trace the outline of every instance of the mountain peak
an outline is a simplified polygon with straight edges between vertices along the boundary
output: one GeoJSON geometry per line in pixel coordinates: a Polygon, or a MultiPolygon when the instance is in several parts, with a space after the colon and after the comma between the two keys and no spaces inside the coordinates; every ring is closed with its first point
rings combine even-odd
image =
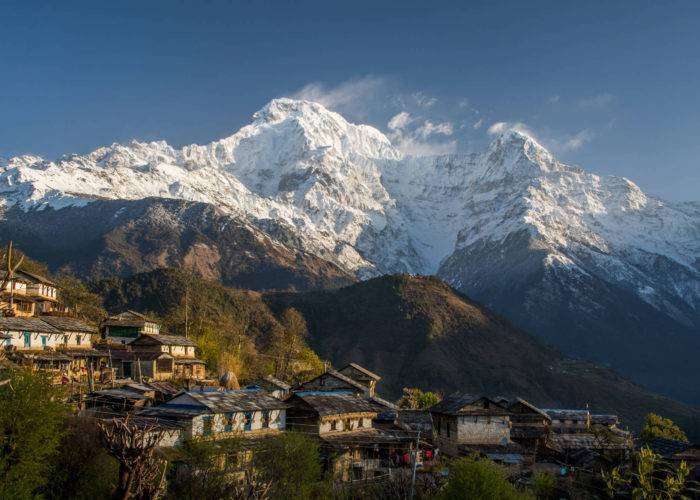
{"type": "Polygon", "coordinates": [[[311,101],[283,97],[274,99],[269,102],[253,115],[254,123],[266,123],[270,124],[277,123],[289,118],[298,118],[314,116],[322,116],[347,125],[347,121],[340,115],[325,108],[322,104],[311,101]]]}

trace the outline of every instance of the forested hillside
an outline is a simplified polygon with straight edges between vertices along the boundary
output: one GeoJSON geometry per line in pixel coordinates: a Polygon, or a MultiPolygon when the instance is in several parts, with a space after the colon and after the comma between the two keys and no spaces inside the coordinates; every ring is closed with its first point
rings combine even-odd
{"type": "Polygon", "coordinates": [[[284,344],[280,332],[297,329],[291,325],[290,310],[299,311],[309,330],[309,343],[319,356],[337,365],[350,361],[356,361],[381,374],[380,392],[390,398],[397,398],[405,385],[447,393],[458,390],[497,395],[525,397],[544,407],[584,407],[588,403],[593,410],[618,412],[628,424],[637,427],[646,413],[652,411],[669,416],[693,434],[699,433],[700,412],[678,402],[652,393],[609,370],[589,363],[571,360],[464,296],[436,278],[399,275],[378,278],[336,290],[299,293],[261,293],[231,289],[177,270],[159,270],[130,277],[104,280],[95,286],[109,311],[127,308],[150,312],[163,318],[167,328],[179,334],[185,334],[185,308],[189,311],[189,334],[196,338],[209,361],[226,360],[243,378],[255,372],[250,363],[264,361],[266,369],[274,365],[274,356],[287,351],[270,348],[272,338],[284,344]]]}

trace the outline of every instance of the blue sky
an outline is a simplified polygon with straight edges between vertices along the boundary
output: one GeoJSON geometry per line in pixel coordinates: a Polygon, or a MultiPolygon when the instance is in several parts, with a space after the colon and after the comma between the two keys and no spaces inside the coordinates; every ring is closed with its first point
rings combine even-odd
{"type": "Polygon", "coordinates": [[[0,156],[33,153],[52,158],[64,153],[83,153],[116,141],[165,139],[174,145],[207,142],[233,133],[271,98],[287,95],[317,99],[354,121],[375,124],[407,152],[425,153],[473,150],[489,142],[488,130],[508,125],[527,129],[562,159],[603,174],[625,175],[649,192],[672,200],[700,200],[700,2],[619,2],[416,2],[206,1],[33,2],[0,0],[0,156]]]}

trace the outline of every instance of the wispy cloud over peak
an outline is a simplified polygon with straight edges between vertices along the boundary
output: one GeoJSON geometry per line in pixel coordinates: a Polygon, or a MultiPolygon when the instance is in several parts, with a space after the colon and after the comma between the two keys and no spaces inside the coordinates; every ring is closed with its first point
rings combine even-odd
{"type": "Polygon", "coordinates": [[[417,133],[423,137],[426,138],[432,135],[442,135],[449,136],[453,134],[454,130],[453,124],[450,122],[434,123],[428,120],[427,120],[417,129],[417,133]]]}
{"type": "Polygon", "coordinates": [[[366,102],[381,92],[382,87],[386,84],[383,78],[372,76],[367,76],[346,81],[334,86],[329,85],[322,82],[311,82],[290,95],[290,97],[317,102],[330,109],[342,112],[353,111],[358,112],[362,112],[359,108],[366,102]]]}
{"type": "Polygon", "coordinates": [[[593,133],[586,129],[579,132],[570,136],[564,140],[561,146],[560,151],[571,151],[578,150],[586,144],[590,142],[594,137],[593,133]]]}
{"type": "Polygon", "coordinates": [[[386,126],[391,130],[401,130],[405,128],[409,124],[413,121],[411,114],[405,111],[402,111],[391,118],[386,126]]]}

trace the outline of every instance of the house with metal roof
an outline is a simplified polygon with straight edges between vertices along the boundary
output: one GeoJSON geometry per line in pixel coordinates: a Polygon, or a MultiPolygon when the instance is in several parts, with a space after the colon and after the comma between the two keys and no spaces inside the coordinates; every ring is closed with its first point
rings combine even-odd
{"type": "Polygon", "coordinates": [[[181,431],[174,440],[162,444],[171,447],[194,437],[206,439],[224,439],[234,437],[255,438],[278,434],[286,429],[286,413],[288,405],[276,398],[258,391],[239,390],[227,391],[212,390],[210,391],[194,391],[184,392],[163,404],[142,410],[137,414],[142,417],[180,427],[181,431]]]}

